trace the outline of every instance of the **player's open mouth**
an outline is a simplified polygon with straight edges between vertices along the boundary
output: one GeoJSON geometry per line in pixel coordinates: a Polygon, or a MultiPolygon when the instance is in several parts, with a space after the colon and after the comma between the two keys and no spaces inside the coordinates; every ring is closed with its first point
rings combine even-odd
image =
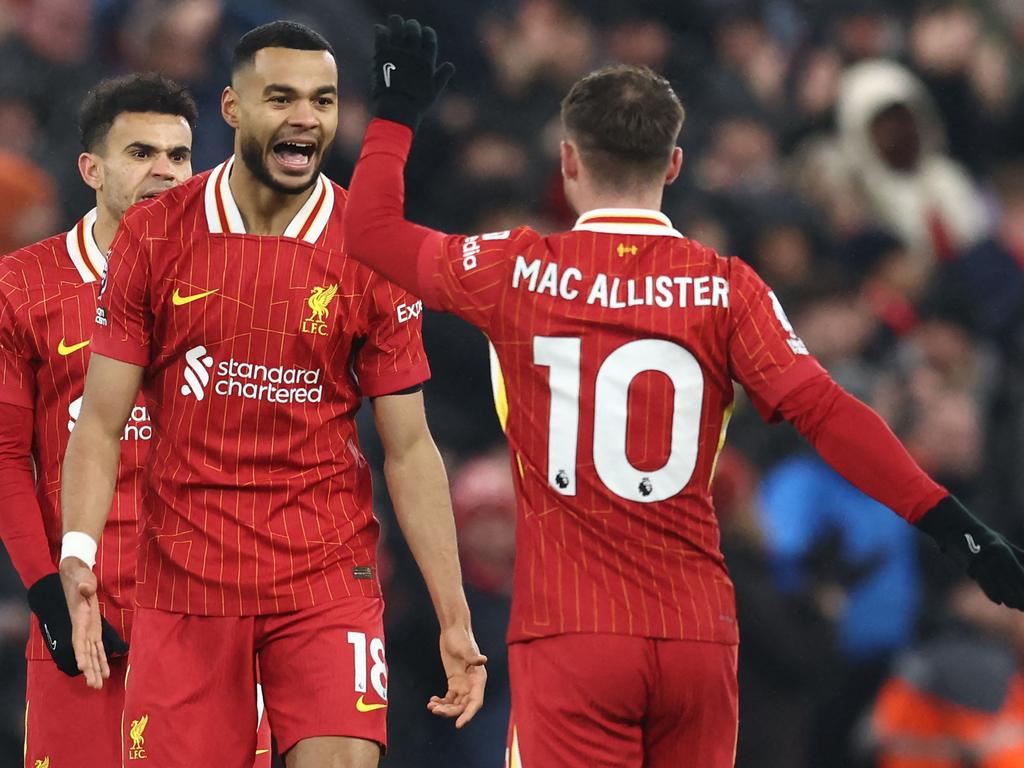
{"type": "Polygon", "coordinates": [[[278,163],[287,171],[305,172],[311,167],[316,149],[316,144],[310,141],[298,140],[289,140],[276,143],[273,148],[273,154],[278,163]]]}

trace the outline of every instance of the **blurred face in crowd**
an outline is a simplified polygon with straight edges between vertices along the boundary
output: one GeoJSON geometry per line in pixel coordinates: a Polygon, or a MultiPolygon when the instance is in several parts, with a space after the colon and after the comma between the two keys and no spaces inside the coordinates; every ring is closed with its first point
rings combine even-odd
{"type": "Polygon", "coordinates": [[[236,148],[249,172],[264,185],[281,194],[299,194],[309,189],[316,181],[326,153],[335,136],[338,125],[338,77],[335,59],[329,52],[270,47],[256,52],[252,62],[236,72],[231,86],[225,90],[222,105],[225,120],[237,131],[236,148]]]}
{"type": "Polygon", "coordinates": [[[901,172],[913,172],[916,168],[921,156],[921,139],[916,119],[908,107],[902,104],[895,104],[879,112],[871,122],[871,137],[881,157],[892,169],[901,172]]]}
{"type": "Polygon", "coordinates": [[[114,120],[104,139],[94,152],[83,153],[79,159],[79,167],[85,182],[96,190],[99,203],[118,219],[132,204],[154,196],[192,176],[191,158],[192,132],[186,119],[180,116],[150,112],[122,112],[114,120]]]}

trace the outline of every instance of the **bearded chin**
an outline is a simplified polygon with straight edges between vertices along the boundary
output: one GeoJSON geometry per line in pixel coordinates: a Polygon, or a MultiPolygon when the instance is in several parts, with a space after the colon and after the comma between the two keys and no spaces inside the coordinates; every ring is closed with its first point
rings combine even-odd
{"type": "Polygon", "coordinates": [[[298,195],[306,192],[317,182],[323,161],[322,159],[308,180],[298,187],[294,187],[283,185],[272,177],[264,161],[264,154],[261,146],[254,138],[242,136],[241,141],[241,158],[248,170],[260,183],[277,193],[287,195],[298,195]]]}

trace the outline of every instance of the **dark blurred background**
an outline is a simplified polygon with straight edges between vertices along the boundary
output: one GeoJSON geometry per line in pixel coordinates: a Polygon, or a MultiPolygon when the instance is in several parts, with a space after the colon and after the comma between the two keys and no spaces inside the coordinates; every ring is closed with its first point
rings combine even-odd
{"type": "MultiPolygon", "coordinates": [[[[373,23],[394,10],[437,27],[443,55],[459,67],[452,85],[417,137],[407,179],[409,217],[450,232],[492,231],[527,222],[545,233],[572,225],[558,170],[558,101],[576,78],[603,63],[643,63],[669,76],[686,106],[684,176],[666,192],[665,211],[684,234],[749,261],[776,290],[805,343],[844,387],[877,408],[923,466],[987,520],[1023,542],[1024,449],[1024,2],[1014,0],[287,0],[0,0],[0,252],[66,229],[94,203],[78,176],[75,114],[83,93],[103,75],[157,69],[192,87],[201,108],[193,168],[207,170],[231,152],[231,138],[217,107],[232,47],[244,30],[278,17],[306,22],[326,35],[337,51],[342,83],[341,126],[325,172],[345,186],[368,118],[366,98],[373,23]]],[[[766,428],[741,395],[714,486],[725,551],[737,588],[742,638],[739,768],[1008,768],[1024,766],[1024,617],[990,605],[902,521],[849,486],[816,458],[788,426],[766,428]]],[[[426,389],[429,418],[450,470],[467,583],[478,639],[491,660],[487,707],[462,733],[426,714],[426,699],[443,688],[435,624],[424,588],[382,496],[391,706],[388,766],[502,766],[508,699],[504,643],[513,552],[514,512],[508,466],[491,401],[486,340],[452,316],[427,315],[424,332],[434,374],[426,389]]],[[[0,583],[0,765],[21,760],[23,647],[28,615],[18,580],[4,562],[0,583]]],[[[371,428],[364,431],[367,453],[379,455],[371,428]]]]}

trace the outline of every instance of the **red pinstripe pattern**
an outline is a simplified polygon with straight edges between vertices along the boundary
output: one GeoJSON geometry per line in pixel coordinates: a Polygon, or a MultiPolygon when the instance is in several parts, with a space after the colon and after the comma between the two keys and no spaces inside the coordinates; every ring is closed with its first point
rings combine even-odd
{"type": "MultiPolygon", "coordinates": [[[[517,554],[510,641],[571,632],[600,632],[733,643],[737,641],[733,591],[719,547],[719,533],[708,488],[725,412],[733,398],[732,379],[738,379],[769,408],[795,383],[820,370],[810,357],[794,355],[773,310],[764,285],[747,266],[684,238],[576,231],[544,238],[523,227],[504,240],[447,238],[436,256],[434,280],[441,305],[484,330],[498,352],[509,403],[508,434],[518,494],[517,554]],[[664,339],[684,347],[698,362],[705,380],[696,465],[688,484],[678,494],[658,503],[631,502],[614,494],[601,482],[594,464],[595,385],[598,369],[613,351],[637,339],[664,339]],[[533,363],[533,339],[539,336],[580,338],[581,350],[576,496],[563,496],[548,485],[549,368],[533,363]],[[689,290],[687,306],[661,307],[653,303],[613,308],[587,302],[589,288],[598,273],[642,286],[649,274],[683,278],[717,277],[729,281],[729,306],[699,306],[689,290]],[[563,276],[570,267],[580,270],[579,296],[572,300],[512,286],[513,267],[518,258],[556,265],[563,276]]],[[[626,453],[633,466],[651,471],[665,464],[669,451],[674,412],[673,389],[665,374],[642,373],[630,385],[626,453]]],[[[624,216],[622,222],[666,225],[663,221],[624,216]]],[[[619,221],[615,215],[584,221],[619,221]]]]}
{"type": "Polygon", "coordinates": [[[320,248],[289,238],[207,233],[201,176],[130,212],[111,253],[107,295],[109,326],[96,329],[95,349],[116,358],[142,358],[147,366],[146,393],[154,423],[153,451],[144,506],[138,593],[139,605],[192,614],[245,615],[287,612],[353,594],[379,596],[379,582],[354,578],[353,566],[374,566],[379,527],[373,515],[369,469],[360,451],[354,417],[363,395],[385,394],[419,382],[429,376],[418,320],[398,322],[396,309],[415,300],[340,253],[345,190],[335,187],[335,205],[320,248]],[[315,372],[320,401],[282,403],[225,393],[232,382],[245,384],[239,364],[315,372]],[[202,345],[211,361],[202,400],[183,390],[186,352],[202,345]],[[319,324],[310,325],[312,291],[339,287],[319,324]],[[175,290],[186,296],[217,291],[177,307],[171,300],[175,290]]]}
{"type": "MultiPolygon", "coordinates": [[[[57,352],[62,339],[69,346],[91,338],[99,282],[84,283],[68,253],[64,233],[0,258],[0,300],[5,308],[0,314],[0,399],[32,405],[35,414],[33,450],[37,476],[37,497],[54,563],[59,553],[62,528],[59,501],[61,464],[68,441],[71,403],[82,396],[90,346],[63,356],[57,352]]],[[[138,506],[148,441],[135,439],[144,423],[129,421],[129,439],[123,440],[116,493],[108,522],[101,540],[96,567],[103,615],[127,638],[131,627],[136,555],[138,506]]],[[[33,620],[27,653],[30,659],[50,658],[37,626],[33,620]]],[[[76,234],[84,262],[90,265],[85,246],[83,222],[77,223],[76,234]]]]}

